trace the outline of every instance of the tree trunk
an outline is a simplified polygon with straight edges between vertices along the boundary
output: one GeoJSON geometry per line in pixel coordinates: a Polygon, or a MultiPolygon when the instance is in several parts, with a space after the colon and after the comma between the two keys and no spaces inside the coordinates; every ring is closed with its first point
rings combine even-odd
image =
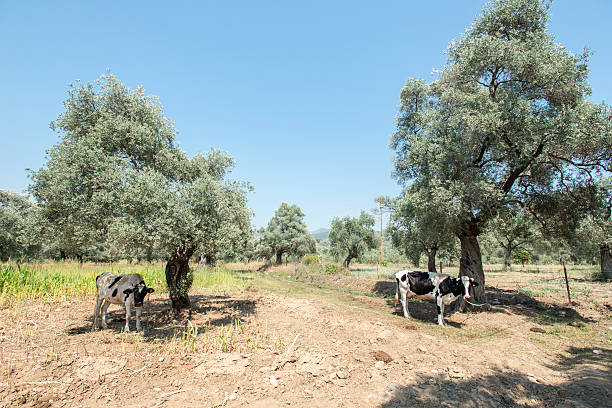
{"type": "Polygon", "coordinates": [[[345,260],[344,261],[344,266],[348,271],[351,260],[355,257],[351,255],[353,254],[349,254],[345,260]]]}
{"type": "Polygon", "coordinates": [[[484,288],[485,284],[485,278],[482,263],[481,253],[477,237],[477,234],[473,233],[476,228],[471,228],[472,231],[465,233],[459,235],[461,247],[461,256],[460,261],[459,276],[467,276],[474,279],[479,285],[471,288],[473,296],[471,301],[475,303],[485,303],[486,300],[484,288]]]}
{"type": "Polygon", "coordinates": [[[428,258],[428,271],[431,272],[437,272],[436,267],[436,258],[437,248],[431,248],[427,250],[428,258]]]}
{"type": "Polygon", "coordinates": [[[179,251],[167,261],[166,267],[165,271],[171,305],[175,312],[180,312],[181,309],[190,309],[190,302],[188,292],[193,282],[193,276],[189,266],[189,260],[193,254],[194,250],[179,251]]]}
{"type": "Polygon", "coordinates": [[[512,256],[512,249],[510,245],[508,243],[508,246],[503,246],[504,250],[504,265],[503,269],[504,271],[511,270],[512,256]]]}
{"type": "Polygon", "coordinates": [[[601,271],[608,279],[612,279],[612,243],[606,243],[601,245],[600,246],[600,263],[601,271]]]}
{"type": "Polygon", "coordinates": [[[216,256],[213,254],[206,254],[204,258],[205,259],[205,263],[206,265],[211,267],[215,267],[217,263],[216,256]]]}
{"type": "Polygon", "coordinates": [[[284,253],[280,252],[277,252],[276,255],[276,264],[280,265],[281,263],[282,265],[282,254],[284,253]]]}

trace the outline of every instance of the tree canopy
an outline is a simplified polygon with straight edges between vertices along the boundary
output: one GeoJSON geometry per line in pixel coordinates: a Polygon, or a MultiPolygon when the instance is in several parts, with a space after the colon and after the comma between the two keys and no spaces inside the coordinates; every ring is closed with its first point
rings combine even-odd
{"type": "Polygon", "coordinates": [[[274,256],[277,264],[281,264],[283,255],[300,257],[308,253],[312,253],[316,252],[316,243],[314,239],[307,230],[307,227],[303,220],[305,216],[299,206],[282,203],[270,220],[266,229],[262,231],[259,247],[259,252],[266,258],[272,259],[274,256]]]}
{"type": "Polygon", "coordinates": [[[37,208],[34,204],[30,202],[26,196],[10,191],[0,189],[0,260],[5,261],[11,258],[29,258],[37,254],[40,249],[40,243],[36,236],[40,231],[37,208]]]}
{"type": "Polygon", "coordinates": [[[352,259],[355,259],[362,255],[366,250],[375,248],[380,245],[380,241],[373,228],[375,224],[375,220],[373,216],[362,211],[359,218],[350,217],[336,218],[332,219],[330,232],[328,237],[332,254],[345,257],[344,266],[348,269],[352,259]]]}
{"type": "Polygon", "coordinates": [[[557,193],[565,193],[594,182],[602,173],[610,170],[611,135],[610,128],[610,109],[605,105],[596,105],[585,100],[590,91],[586,80],[588,51],[576,56],[557,43],[547,29],[550,2],[526,0],[496,0],[487,4],[464,35],[449,45],[447,63],[436,80],[429,84],[417,79],[409,79],[402,91],[396,130],[391,139],[391,145],[395,150],[395,175],[400,183],[413,183],[417,189],[432,191],[437,202],[446,204],[453,223],[453,228],[461,243],[460,273],[476,278],[481,283],[475,292],[475,301],[484,301],[484,272],[477,238],[487,223],[507,206],[520,204],[537,212],[537,203],[557,193]]]}

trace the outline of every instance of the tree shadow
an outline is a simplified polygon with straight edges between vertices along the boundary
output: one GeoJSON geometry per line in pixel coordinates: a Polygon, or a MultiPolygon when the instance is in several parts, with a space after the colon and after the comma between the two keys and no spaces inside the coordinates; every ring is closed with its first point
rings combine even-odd
{"type": "MultiPolygon", "coordinates": [[[[480,306],[472,307],[470,311],[478,312],[483,311],[491,313],[517,314],[527,316],[538,324],[547,325],[562,323],[573,325],[579,325],[596,322],[594,320],[583,316],[574,308],[569,305],[562,305],[543,302],[526,293],[515,290],[500,289],[492,286],[486,286],[485,291],[489,303],[480,306]]],[[[409,313],[417,319],[429,322],[436,322],[437,312],[436,304],[430,302],[413,299],[408,302],[409,313]],[[419,303],[418,308],[414,303],[419,303]]],[[[387,298],[387,305],[395,309],[393,314],[403,316],[399,306],[395,307],[393,298],[396,292],[396,283],[391,281],[377,281],[372,288],[373,293],[387,298]]],[[[445,309],[445,316],[458,310],[462,300],[458,300],[445,309]]]]}
{"type": "Polygon", "coordinates": [[[489,374],[471,376],[466,379],[464,374],[458,374],[452,370],[434,376],[422,375],[412,384],[394,386],[392,398],[380,406],[386,408],[404,407],[411,406],[500,407],[594,407],[611,406],[612,396],[612,350],[601,350],[601,354],[594,354],[592,349],[583,349],[571,348],[569,357],[560,357],[559,361],[550,364],[552,369],[566,374],[567,380],[561,383],[549,384],[542,378],[510,369],[498,368],[489,374]]]}
{"type": "MultiPolygon", "coordinates": [[[[251,299],[239,299],[223,295],[204,296],[200,295],[190,295],[191,309],[177,316],[172,309],[168,299],[158,298],[146,301],[141,316],[141,324],[144,330],[140,332],[143,339],[148,341],[163,340],[168,340],[176,336],[177,332],[188,330],[189,324],[210,327],[226,326],[232,324],[236,321],[244,322],[248,316],[254,314],[256,302],[251,299]]],[[[125,310],[122,306],[112,305],[107,314],[108,329],[116,333],[121,333],[125,326],[125,310]]],[[[93,312],[87,319],[87,324],[70,327],[66,332],[70,335],[77,335],[86,333],[90,331],[93,323],[93,312]]],[[[133,312],[130,321],[130,330],[136,330],[135,313],[133,312]]]]}
{"type": "MultiPolygon", "coordinates": [[[[414,298],[408,300],[407,308],[411,318],[428,323],[437,324],[437,307],[433,301],[421,300],[414,298]]],[[[377,281],[372,288],[372,292],[376,294],[387,298],[386,302],[388,306],[394,309],[393,314],[399,316],[403,317],[403,313],[401,307],[401,302],[395,303],[396,283],[388,281],[377,281]]],[[[445,324],[455,327],[461,327],[461,323],[445,321],[445,324]]],[[[445,316],[449,316],[452,311],[445,307],[445,316]]]]}
{"type": "Polygon", "coordinates": [[[396,292],[396,285],[397,285],[395,281],[378,281],[373,285],[372,291],[376,294],[387,297],[394,297],[396,292]]]}
{"type": "Polygon", "coordinates": [[[558,323],[576,324],[592,323],[596,321],[582,315],[574,308],[569,305],[562,305],[543,302],[526,293],[513,290],[500,289],[495,287],[487,286],[486,291],[487,298],[492,306],[489,313],[517,314],[526,316],[538,323],[544,325],[550,325],[558,323]]]}

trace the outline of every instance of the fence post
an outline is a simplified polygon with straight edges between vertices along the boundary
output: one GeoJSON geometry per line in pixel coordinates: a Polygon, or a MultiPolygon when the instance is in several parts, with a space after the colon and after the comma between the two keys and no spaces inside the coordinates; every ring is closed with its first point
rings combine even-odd
{"type": "Polygon", "coordinates": [[[568,302],[571,306],[570,290],[569,286],[568,279],[565,262],[563,262],[563,268],[567,292],[568,302]]]}

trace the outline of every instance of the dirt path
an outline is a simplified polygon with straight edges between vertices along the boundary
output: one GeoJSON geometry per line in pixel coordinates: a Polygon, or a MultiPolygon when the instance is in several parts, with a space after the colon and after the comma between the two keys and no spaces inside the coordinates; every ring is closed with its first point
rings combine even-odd
{"type": "Polygon", "coordinates": [[[282,294],[253,289],[232,295],[193,295],[194,309],[190,320],[171,320],[164,295],[153,296],[144,317],[144,334],[122,333],[122,309],[111,307],[109,330],[90,332],[93,304],[89,299],[66,302],[32,302],[0,310],[0,345],[1,349],[0,406],[53,407],[95,407],[99,406],[144,407],[373,407],[433,406],[464,407],[585,407],[612,406],[611,314],[588,307],[576,310],[550,305],[525,305],[516,299],[508,305],[502,290],[494,295],[503,302],[487,313],[455,314],[447,318],[448,326],[441,328],[435,325],[435,305],[415,302],[409,306],[415,317],[409,322],[396,314],[388,299],[320,291],[306,295],[297,285],[294,293],[282,294]]]}

